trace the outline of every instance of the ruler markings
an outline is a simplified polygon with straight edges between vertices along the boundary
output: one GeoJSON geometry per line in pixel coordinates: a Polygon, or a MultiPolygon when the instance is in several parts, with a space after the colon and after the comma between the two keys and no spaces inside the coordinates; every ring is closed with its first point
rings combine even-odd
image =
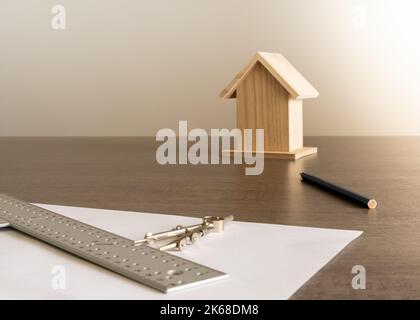
{"type": "Polygon", "coordinates": [[[109,232],[50,211],[35,206],[2,194],[0,194],[0,219],[9,223],[11,227],[64,250],[141,283],[165,293],[179,290],[200,284],[224,278],[228,275],[219,271],[144,245],[135,247],[133,241],[109,232]]]}

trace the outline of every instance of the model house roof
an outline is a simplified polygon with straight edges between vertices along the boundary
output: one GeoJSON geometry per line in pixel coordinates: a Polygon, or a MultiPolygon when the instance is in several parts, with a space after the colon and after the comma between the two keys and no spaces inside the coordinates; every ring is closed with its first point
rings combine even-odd
{"type": "Polygon", "coordinates": [[[272,75],[288,92],[293,98],[298,99],[316,98],[319,94],[319,92],[296,70],[284,56],[278,53],[258,52],[249,63],[230,83],[219,95],[222,98],[227,99],[236,98],[236,90],[239,84],[246,78],[248,74],[257,63],[261,63],[272,75]]]}

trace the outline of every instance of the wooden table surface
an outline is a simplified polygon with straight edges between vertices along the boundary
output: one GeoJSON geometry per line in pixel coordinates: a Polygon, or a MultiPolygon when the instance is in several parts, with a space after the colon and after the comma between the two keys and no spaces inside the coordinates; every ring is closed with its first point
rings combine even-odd
{"type": "Polygon", "coordinates": [[[312,137],[305,139],[305,145],[319,147],[318,155],[295,161],[266,159],[264,173],[260,176],[245,176],[243,165],[197,166],[186,165],[162,166],[155,161],[156,143],[153,138],[0,138],[0,192],[31,202],[195,216],[235,214],[236,220],[314,227],[363,230],[364,234],[346,248],[309,281],[294,295],[293,299],[381,299],[420,298],[420,137],[312,137]],[[298,173],[302,171],[306,171],[376,198],[379,204],[378,210],[368,211],[299,181],[298,173]],[[352,275],[351,270],[354,265],[363,265],[367,272],[367,290],[353,290],[351,285],[352,275]]]}

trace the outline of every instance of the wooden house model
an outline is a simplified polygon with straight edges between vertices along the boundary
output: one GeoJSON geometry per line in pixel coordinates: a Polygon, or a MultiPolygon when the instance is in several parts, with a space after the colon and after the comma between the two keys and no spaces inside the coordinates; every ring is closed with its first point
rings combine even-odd
{"type": "MultiPolygon", "coordinates": [[[[245,150],[255,152],[255,129],[264,129],[264,153],[287,159],[297,159],[317,152],[317,147],[303,147],[303,120],[302,107],[304,99],[315,98],[320,94],[281,54],[275,53],[258,52],[250,62],[231,82],[220,94],[221,99],[237,99],[237,129],[253,129],[253,150],[245,150]]],[[[237,152],[243,152],[244,150],[233,150],[237,152]]]]}

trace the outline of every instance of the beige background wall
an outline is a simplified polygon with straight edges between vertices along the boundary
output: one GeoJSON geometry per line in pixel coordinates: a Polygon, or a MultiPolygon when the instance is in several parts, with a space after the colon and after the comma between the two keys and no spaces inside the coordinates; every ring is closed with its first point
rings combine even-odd
{"type": "Polygon", "coordinates": [[[209,128],[233,127],[235,123],[233,102],[221,101],[216,95],[257,50],[283,53],[322,94],[317,100],[306,101],[304,108],[305,135],[420,135],[420,1],[414,0],[169,0],[0,0],[0,135],[78,135],[153,135],[162,127],[176,128],[179,120],[188,120],[190,126],[209,128]],[[50,27],[51,9],[54,4],[64,4],[67,10],[67,31],[56,31],[50,27]]]}

